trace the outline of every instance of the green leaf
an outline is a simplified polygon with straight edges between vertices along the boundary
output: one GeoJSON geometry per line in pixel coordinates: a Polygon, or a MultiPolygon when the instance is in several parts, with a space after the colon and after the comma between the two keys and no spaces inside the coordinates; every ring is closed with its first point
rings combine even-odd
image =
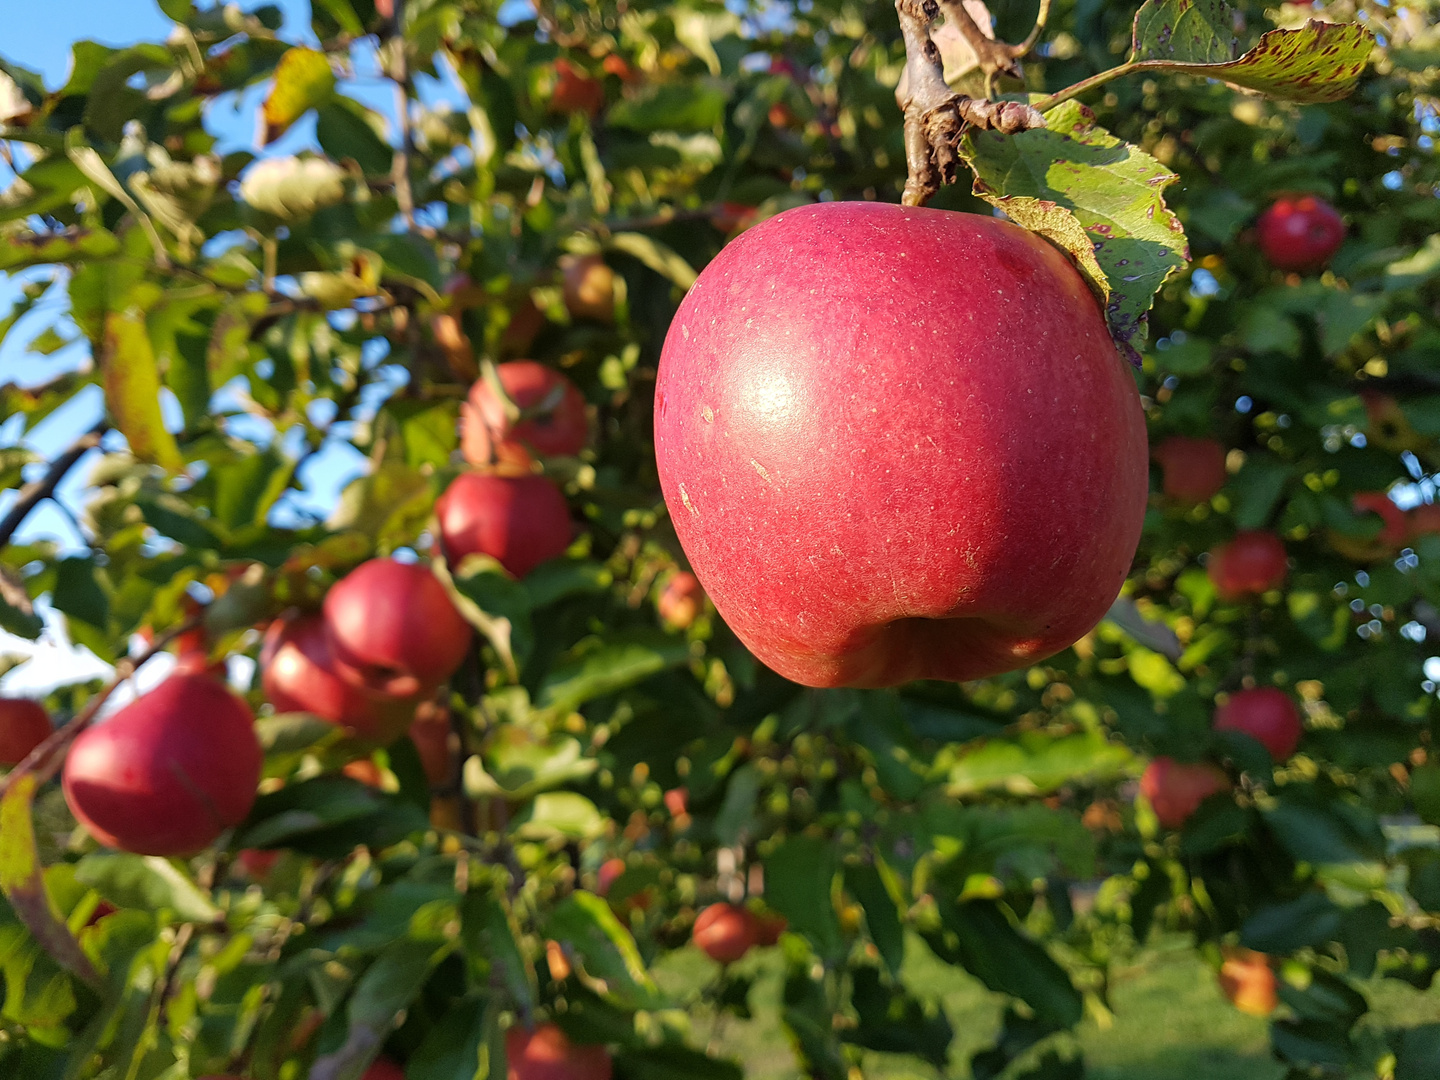
{"type": "Polygon", "coordinates": [[[1252,453],[1247,458],[1239,473],[1231,481],[1230,488],[1235,498],[1235,519],[1237,527],[1243,529],[1256,529],[1265,525],[1289,481],[1292,471],[1284,462],[1268,454],[1252,453]]]}
{"type": "Polygon", "coordinates": [[[697,275],[687,262],[670,248],[640,233],[622,232],[613,235],[607,244],[610,248],[631,255],[656,272],[665,277],[684,290],[688,290],[695,282],[697,275]]]}
{"type": "Polygon", "coordinates": [[[657,631],[644,631],[616,636],[605,642],[596,641],[574,651],[548,674],[541,685],[539,701],[542,706],[560,712],[570,712],[592,699],[624,689],[659,672],[683,663],[689,656],[688,642],[657,631]]]}
{"type": "Polygon", "coordinates": [[[1291,784],[1281,790],[1272,806],[1263,812],[1266,824],[1287,851],[1298,861],[1314,863],[1350,863],[1382,858],[1385,852],[1385,840],[1378,823],[1369,812],[1339,797],[1335,793],[1317,790],[1311,785],[1291,784]]]}
{"type": "Polygon", "coordinates": [[[1257,911],[1246,920],[1241,929],[1241,944],[1257,951],[1275,954],[1285,954],[1310,945],[1319,945],[1334,938],[1341,925],[1343,913],[1322,891],[1312,890],[1290,902],[1266,906],[1257,911]]]}
{"type": "Polygon", "coordinates": [[[335,75],[325,54],[308,48],[294,46],[282,56],[275,70],[273,86],[263,105],[263,116],[265,124],[264,142],[268,144],[276,139],[307,111],[330,100],[335,84],[335,75]]]}
{"type": "Polygon", "coordinates": [[[428,478],[419,471],[399,462],[387,461],[367,475],[358,478],[344,488],[335,509],[325,524],[335,532],[352,530],[373,537],[382,550],[397,547],[412,541],[421,529],[433,506],[434,493],[428,478]]]}
{"type": "Polygon", "coordinates": [[[0,237],[0,271],[11,271],[34,265],[99,260],[116,254],[121,246],[114,234],[102,228],[88,228],[73,226],[59,231],[42,233],[28,232],[14,233],[0,237]]]}
{"type": "Polygon", "coordinates": [[[1222,0],[1147,0],[1137,12],[1133,26],[1133,49],[1131,61],[1155,60],[1199,64],[1224,63],[1234,59],[1238,48],[1231,8],[1222,0]]]}
{"type": "Polygon", "coordinates": [[[1394,1080],[1428,1080],[1440,1074],[1440,1023],[1432,1023],[1390,1032],[1390,1041],[1396,1055],[1394,1080]]]}
{"type": "Polygon", "coordinates": [[[1163,190],[1177,178],[1158,161],[1095,124],[1093,113],[1073,101],[1046,112],[1046,127],[1009,136],[974,132],[966,138],[962,149],[975,175],[974,193],[1003,210],[1016,198],[1031,200],[1016,207],[1025,223],[1075,250],[1079,240],[1064,216],[1071,214],[1088,235],[1094,256],[1086,258],[1080,244],[1081,270],[1099,268],[1102,276],[1090,282],[1101,297],[1112,336],[1136,364],[1154,292],[1190,257],[1182,225],[1161,198],[1163,190]],[[1048,229],[1038,219],[1060,219],[1048,229]]]}
{"type": "Polygon", "coordinates": [[[904,956],[904,933],[897,904],[904,902],[899,894],[900,886],[893,872],[882,863],[876,864],[850,864],[845,867],[845,886],[865,912],[865,922],[870,937],[891,975],[898,979],[904,956]]]}
{"type": "Polygon", "coordinates": [[[668,1043],[657,1046],[641,1048],[625,1048],[616,1059],[616,1075],[631,1080],[743,1080],[744,1072],[740,1064],[715,1058],[701,1051],[674,1043],[668,1043]]]}
{"type": "Polygon", "coordinates": [[[609,111],[608,120],[611,127],[647,132],[667,130],[689,131],[710,130],[723,120],[728,94],[718,85],[708,82],[687,83],[649,84],[637,96],[617,102],[609,111]]]}
{"type": "Polygon", "coordinates": [[[167,909],[180,921],[212,923],[221,916],[220,910],[169,860],[123,853],[93,853],[86,856],[75,866],[76,879],[95,889],[107,900],[121,908],[137,908],[153,912],[167,909]]]}
{"type": "Polygon", "coordinates": [[[330,775],[290,784],[279,790],[259,796],[236,841],[236,847],[290,847],[309,854],[328,856],[349,852],[357,843],[382,848],[429,827],[426,815],[407,799],[376,790],[347,777],[330,775]]]}
{"type": "Polygon", "coordinates": [[[326,154],[337,161],[352,160],[368,175],[387,174],[391,169],[394,152],[384,139],[383,120],[351,98],[338,94],[318,109],[317,138],[326,154]]]}
{"type": "Polygon", "coordinates": [[[1040,732],[1026,732],[1014,740],[991,740],[959,758],[950,769],[948,792],[955,797],[996,788],[1018,794],[1045,794],[1086,777],[1086,782],[1101,782],[1122,776],[1134,769],[1135,757],[1127,747],[1109,741],[1097,730],[1055,738],[1040,732]]]}
{"type": "Polygon", "coordinates": [[[174,472],[183,470],[184,462],[174,437],[165,427],[160,402],[160,380],[145,323],[137,313],[112,311],[105,318],[105,331],[101,357],[106,405],[113,422],[126,438],[131,451],[137,458],[174,472]]]}
{"type": "Polygon", "coordinates": [[[515,817],[513,824],[516,835],[521,838],[546,842],[555,840],[581,841],[594,839],[605,832],[606,820],[592,801],[575,792],[551,792],[538,795],[527,808],[515,817]]]}
{"type": "Polygon", "coordinates": [[[790,931],[806,935],[822,958],[836,960],[844,952],[844,940],[832,897],[835,876],[839,869],[835,845],[823,839],[809,836],[790,836],[781,842],[765,860],[766,903],[787,918],[790,931]]]}
{"type": "Polygon", "coordinates": [[[345,194],[344,182],[346,174],[340,166],[319,157],[285,157],[256,162],[247,172],[240,185],[240,197],[253,208],[286,222],[294,223],[311,217],[319,210],[343,201],[345,194]]]}
{"type": "Polygon", "coordinates": [[[534,997],[533,983],[534,975],[517,942],[517,930],[506,910],[496,898],[476,892],[468,894],[462,905],[462,934],[467,953],[473,956],[486,958],[499,977],[499,982],[516,1004],[527,1010],[533,1007],[534,997]]]}
{"type": "Polygon", "coordinates": [[[516,801],[588,778],[599,767],[596,759],[583,757],[583,748],[578,740],[570,736],[554,735],[538,740],[527,730],[518,726],[506,726],[498,729],[488,742],[483,753],[466,760],[464,781],[466,793],[473,798],[497,796],[516,801]]]}
{"type": "Polygon", "coordinates": [[[486,996],[473,992],[456,1000],[430,1029],[420,1045],[409,1058],[406,1065],[406,1080],[473,1080],[483,1073],[485,1043],[491,1004],[486,996]]]}
{"type": "Polygon", "coordinates": [[[492,645],[512,679],[518,680],[520,667],[525,663],[534,645],[530,595],[523,584],[511,577],[496,560],[487,556],[472,556],[466,558],[456,573],[441,576],[451,584],[451,594],[458,610],[492,645]]]}
{"type": "Polygon", "coordinates": [[[916,1055],[943,1072],[948,1064],[949,1048],[955,1034],[944,1012],[937,1007],[928,1009],[898,981],[886,985],[876,967],[863,966],[852,969],[851,1002],[859,1018],[858,1026],[845,1034],[846,1041],[877,1051],[916,1055]]]}
{"type": "Polygon", "coordinates": [[[435,403],[397,399],[387,403],[385,411],[394,416],[399,425],[403,436],[406,462],[412,468],[421,469],[427,466],[441,468],[448,464],[452,454],[458,445],[457,422],[457,408],[453,402],[435,403]]]}
{"type": "Polygon", "coordinates": [[[546,921],[546,935],[572,948],[578,961],[578,973],[591,989],[625,1007],[633,1009],[659,1007],[664,1001],[646,968],[631,934],[619,921],[606,901],[593,893],[578,890],[561,902],[546,921]]]}

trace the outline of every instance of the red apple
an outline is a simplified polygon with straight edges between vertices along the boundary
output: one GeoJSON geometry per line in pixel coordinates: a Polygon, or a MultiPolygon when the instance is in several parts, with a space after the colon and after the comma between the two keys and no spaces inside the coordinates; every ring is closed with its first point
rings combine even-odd
{"type": "Polygon", "coordinates": [[[29,753],[52,733],[53,728],[47,712],[37,701],[23,698],[0,698],[0,766],[14,766],[23,761],[29,753]]]}
{"type": "Polygon", "coordinates": [[[558,58],[555,63],[557,78],[549,104],[550,112],[564,114],[580,111],[593,118],[604,105],[604,88],[601,82],[576,68],[566,58],[558,58]]]}
{"type": "Polygon", "coordinates": [[[552,481],[538,475],[504,476],[487,473],[465,473],[455,479],[435,504],[442,547],[451,566],[457,565],[468,555],[478,553],[496,558],[509,573],[522,578],[541,563],[564,554],[574,535],[566,499],[552,481]]]}
{"type": "Polygon", "coordinates": [[[185,855],[211,844],[224,830],[241,822],[251,809],[261,775],[262,753],[248,706],[220,682],[204,675],[176,674],[102,723],[90,727],[74,741],[64,766],[61,786],[72,812],[98,840],[110,847],[145,855],[185,855]]]}
{"type": "Polygon", "coordinates": [[[1227,776],[1215,765],[1207,763],[1183,763],[1164,756],[1152,759],[1140,779],[1140,791],[1148,799],[1161,825],[1168,829],[1179,829],[1207,798],[1216,793],[1230,789],[1231,784],[1227,776]]]}
{"type": "Polygon", "coordinates": [[[1206,502],[1221,490],[1227,479],[1225,462],[1226,454],[1224,446],[1214,439],[1177,436],[1167,437],[1153,452],[1153,457],[1161,466],[1163,474],[1162,491],[1168,497],[1182,502],[1194,504],[1206,502]]]}
{"type": "Polygon", "coordinates": [[[696,576],[688,571],[676,571],[667,581],[657,602],[657,610],[663,621],[670,626],[682,630],[690,627],[703,609],[704,593],[696,576]]]}
{"type": "Polygon", "coordinates": [[[455,753],[452,747],[452,732],[450,709],[432,702],[424,702],[416,711],[409,729],[409,735],[415,746],[427,779],[432,787],[443,787],[451,781],[454,775],[455,753]]]}
{"type": "Polygon", "coordinates": [[[616,76],[624,82],[631,82],[636,80],[640,77],[638,72],[620,55],[612,53],[605,57],[602,63],[602,68],[606,73],[616,76]]]}
{"type": "Polygon", "coordinates": [[[693,943],[713,959],[723,964],[735,962],[745,955],[758,941],[761,932],[757,919],[745,908],[724,902],[711,905],[700,912],[695,921],[692,936],[693,943]]]}
{"type": "Polygon", "coordinates": [[[511,310],[510,319],[501,336],[500,345],[504,355],[514,355],[526,353],[545,324],[545,317],[527,292],[511,310]]]}
{"type": "Polygon", "coordinates": [[[342,774],[361,783],[376,789],[383,789],[385,778],[384,771],[369,757],[348,761],[341,769],[342,774]]]}
{"type": "Polygon", "coordinates": [[[1385,492],[1371,491],[1354,494],[1351,503],[1357,515],[1374,512],[1381,518],[1383,527],[1375,539],[1382,546],[1397,549],[1403,545],[1410,532],[1410,524],[1405,513],[1389,497],[1385,492]]]}
{"type": "Polygon", "coordinates": [[[497,364],[496,373],[507,397],[526,415],[512,423],[492,385],[483,377],[473,384],[467,401],[461,406],[461,448],[466,460],[475,465],[489,465],[497,456],[497,447],[511,442],[542,456],[575,455],[585,448],[588,436],[585,401],[573,384],[561,373],[529,359],[497,364]]]}
{"type": "Polygon", "coordinates": [[[1413,539],[1423,535],[1440,533],[1440,504],[1420,504],[1409,511],[1407,515],[1408,536],[1413,539]]]}
{"type": "Polygon", "coordinates": [[[1232,948],[1225,950],[1219,980],[1222,991],[1238,1010],[1256,1016],[1267,1016],[1274,1012],[1278,1004],[1277,980],[1268,958],[1265,954],[1246,949],[1232,948]]]}
{"type": "Polygon", "coordinates": [[[354,671],[365,688],[398,698],[427,693],[446,680],[464,660],[471,640],[471,628],[452,603],[444,587],[426,565],[381,558],[364,563],[334,585],[325,597],[323,611],[328,634],[337,662],[354,671]]]}
{"type": "Polygon", "coordinates": [[[275,850],[248,848],[238,852],[236,860],[239,867],[251,880],[260,881],[267,877],[280,856],[280,852],[275,850]]]}
{"type": "Polygon", "coordinates": [[[1345,235],[1344,221],[1334,207],[1324,200],[1311,195],[1280,197],[1261,215],[1257,223],[1258,244],[1271,265],[1280,270],[1304,272],[1321,268],[1342,245],[1345,235]]]}
{"type": "Polygon", "coordinates": [[[1207,574],[1223,600],[1236,601],[1250,595],[1257,595],[1278,587],[1284,582],[1287,572],[1287,557],[1283,542],[1273,533],[1261,529],[1238,532],[1230,542],[1212,550],[1207,565],[1207,574]]]}
{"type": "Polygon", "coordinates": [[[583,256],[568,255],[561,258],[560,262],[563,278],[563,298],[566,307],[572,317],[607,322],[613,321],[615,300],[614,273],[597,253],[583,256]]]}
{"type": "Polygon", "coordinates": [[[655,418],[657,463],[667,506],[690,564],[726,622],[759,659],[787,678],[813,686],[885,686],[920,678],[971,680],[1030,665],[1069,645],[1097,624],[1118,594],[1138,542],[1148,494],[1147,436],[1134,380],[1114,348],[1101,311],[1075,268],[1048,243],[1013,224],[988,217],[878,203],[835,202],[792,209],[741,233],[702,273],[671,324],[659,366],[655,418]]]}
{"type": "Polygon", "coordinates": [[[606,896],[614,882],[627,870],[626,860],[616,857],[603,862],[597,872],[597,884],[596,889],[597,895],[606,896]]]}
{"type": "Polygon", "coordinates": [[[406,1080],[404,1069],[399,1065],[386,1058],[377,1058],[367,1069],[360,1080],[406,1080]]]}
{"type": "Polygon", "coordinates": [[[505,1046],[507,1062],[507,1080],[611,1080],[613,1062],[604,1046],[572,1043],[560,1028],[552,1023],[541,1023],[531,1031],[518,1024],[506,1031],[505,1046]]]}
{"type": "Polygon", "coordinates": [[[1299,711],[1291,698],[1274,686],[1237,691],[1215,711],[1213,722],[1214,730],[1233,730],[1249,735],[1264,745],[1276,763],[1285,761],[1293,755],[1301,737],[1303,727],[1299,711]]]}
{"type": "Polygon", "coordinates": [[[365,688],[360,675],[337,661],[322,616],[311,615],[275,620],[267,630],[259,660],[264,694],[278,712],[308,712],[342,726],[358,738],[386,745],[405,731],[415,710],[415,697],[398,698],[365,688]]]}
{"type": "Polygon", "coordinates": [[[778,943],[780,937],[788,927],[788,923],[785,917],[777,913],[767,911],[755,916],[756,926],[756,944],[763,947],[773,946],[778,943]]]}

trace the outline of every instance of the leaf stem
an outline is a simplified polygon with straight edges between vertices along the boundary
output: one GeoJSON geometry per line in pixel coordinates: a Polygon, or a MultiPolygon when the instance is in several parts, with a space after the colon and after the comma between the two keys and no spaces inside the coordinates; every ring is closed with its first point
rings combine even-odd
{"type": "Polygon", "coordinates": [[[1138,70],[1144,66],[1143,62],[1127,62],[1082,80],[1034,103],[1034,107],[1042,113],[1076,97],[1091,89],[1138,70]]]}

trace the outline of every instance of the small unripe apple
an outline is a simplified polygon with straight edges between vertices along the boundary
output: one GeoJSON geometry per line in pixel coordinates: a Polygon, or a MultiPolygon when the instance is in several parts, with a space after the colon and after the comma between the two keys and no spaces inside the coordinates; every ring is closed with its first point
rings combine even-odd
{"type": "Polygon", "coordinates": [[[1277,980],[1268,958],[1265,954],[1246,949],[1226,949],[1219,975],[1221,990],[1237,1009],[1251,1015],[1265,1017],[1274,1012],[1278,1004],[1277,980]]]}
{"type": "Polygon", "coordinates": [[[588,437],[585,401],[576,387],[560,372],[531,360],[519,360],[496,365],[496,374],[506,395],[526,416],[512,423],[492,385],[483,377],[475,382],[461,410],[461,448],[466,460],[475,465],[489,465],[496,459],[499,446],[512,443],[541,456],[575,455],[585,448],[588,437]]]}
{"type": "Polygon", "coordinates": [[[275,620],[267,630],[259,661],[263,692],[278,712],[307,712],[344,727],[359,739],[386,745],[406,729],[415,709],[415,697],[400,698],[366,689],[360,676],[337,661],[322,616],[307,615],[275,620]]]}
{"type": "Polygon", "coordinates": [[[564,496],[552,481],[538,475],[504,476],[486,473],[465,473],[455,479],[435,504],[441,545],[450,564],[456,567],[467,555],[479,553],[496,558],[508,572],[521,579],[542,562],[564,554],[575,534],[564,496]]]}
{"type": "Polygon", "coordinates": [[[667,507],[690,566],[724,620],[757,657],[784,677],[812,686],[887,686],[921,678],[966,681],[1028,666],[1072,644],[1104,617],[1130,569],[1148,501],[1148,454],[1143,414],[1134,380],[1113,344],[1102,311],[1072,263],[1035,234],[991,217],[871,202],[831,202],[791,209],[744,231],[705,268],[671,323],[659,365],[655,411],[656,463],[667,507]]]}
{"type": "Polygon", "coordinates": [[[604,105],[604,88],[601,82],[573,66],[566,58],[560,58],[555,61],[557,78],[549,104],[550,112],[564,114],[580,111],[593,118],[604,105]]]}
{"type": "Polygon", "coordinates": [[[1207,565],[1207,573],[1221,598],[1227,601],[1236,601],[1251,595],[1258,595],[1282,585],[1287,575],[1287,556],[1282,540],[1272,532],[1261,530],[1249,530],[1238,532],[1231,541],[1212,550],[1207,565]]]}
{"type": "Polygon", "coordinates": [[[724,964],[735,962],[745,955],[758,941],[759,931],[756,918],[746,909],[733,904],[723,902],[711,905],[700,912],[695,921],[692,936],[692,942],[712,959],[724,964]]]}
{"type": "Polygon", "coordinates": [[[248,706],[219,681],[203,675],[177,673],[106,720],[87,729],[74,741],[65,763],[61,782],[67,802],[78,820],[103,844],[139,855],[188,855],[209,845],[226,829],[240,823],[252,807],[261,773],[263,755],[248,706]]]}
{"type": "Polygon", "coordinates": [[[1223,771],[1210,763],[1184,763],[1162,756],[1151,760],[1141,778],[1140,790],[1150,803],[1160,824],[1166,829],[1179,829],[1208,797],[1231,787],[1230,781],[1223,771]]]}
{"type": "Polygon", "coordinates": [[[379,558],[364,563],[334,585],[324,599],[323,614],[336,661],[355,671],[365,688],[399,698],[425,694],[449,678],[464,659],[473,634],[442,585],[426,565],[379,558]]]}
{"type": "Polygon", "coordinates": [[[1278,199],[1262,214],[1257,223],[1257,235],[1260,248],[1272,266],[1280,270],[1304,272],[1321,268],[1342,245],[1345,235],[1344,221],[1334,207],[1324,200],[1310,194],[1296,197],[1284,196],[1278,199]]]}
{"type": "Polygon", "coordinates": [[[611,1080],[612,1062],[608,1051],[601,1045],[572,1043],[557,1025],[546,1022],[529,1030],[518,1024],[506,1031],[505,1046],[507,1062],[507,1080],[611,1080]]]}
{"type": "Polygon", "coordinates": [[[1207,502],[1222,489],[1227,479],[1225,446],[1213,439],[1188,437],[1175,435],[1167,438],[1154,450],[1153,456],[1160,465],[1163,473],[1162,490],[1167,497],[1186,503],[1196,504],[1207,502]]]}
{"type": "Polygon", "coordinates": [[[23,761],[35,747],[49,737],[53,728],[47,712],[37,701],[24,698],[0,698],[0,766],[14,766],[23,761]]]}
{"type": "Polygon", "coordinates": [[[704,593],[698,579],[689,571],[676,571],[667,581],[657,602],[657,611],[666,624],[677,629],[685,629],[692,625],[703,609],[704,593]]]}
{"type": "Polygon", "coordinates": [[[1302,735],[1303,727],[1299,711],[1291,698],[1276,687],[1261,687],[1239,691],[1230,695],[1227,701],[1216,710],[1213,720],[1213,729],[1238,731],[1253,737],[1263,745],[1276,762],[1283,762],[1293,755],[1302,735]]]}
{"type": "Polygon", "coordinates": [[[601,322],[613,321],[615,301],[615,274],[599,254],[580,256],[568,255],[561,258],[560,262],[563,278],[563,295],[565,306],[573,318],[590,319],[601,322]]]}

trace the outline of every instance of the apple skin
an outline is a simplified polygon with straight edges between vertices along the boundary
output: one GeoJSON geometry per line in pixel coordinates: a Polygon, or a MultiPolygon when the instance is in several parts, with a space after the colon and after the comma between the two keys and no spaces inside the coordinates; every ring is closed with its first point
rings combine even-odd
{"type": "Polygon", "coordinates": [[[670,576],[662,590],[657,602],[657,611],[664,623],[673,628],[681,630],[689,628],[703,609],[704,593],[696,576],[688,571],[678,571],[670,576]]]}
{"type": "Polygon", "coordinates": [[[793,209],[746,230],[710,263],[681,305],[668,333],[659,367],[655,420],[657,462],[665,500],[689,563],[724,619],[758,658],[786,678],[812,686],[886,686],[921,678],[967,681],[1023,667],[1068,647],[1097,623],[1118,594],[1138,544],[1149,487],[1146,433],[1137,389],[1082,278],[1057,250],[1029,232],[994,218],[877,203],[835,202],[793,209]]]}
{"type": "Polygon", "coordinates": [[[323,603],[323,615],[336,662],[356,672],[359,683],[367,689],[399,698],[426,694],[443,682],[458,668],[468,651],[473,632],[427,565],[380,558],[362,564],[330,588],[323,603]]]}
{"type": "Polygon", "coordinates": [[[451,743],[452,736],[451,717],[449,708],[430,702],[424,702],[416,710],[408,732],[417,752],[429,784],[436,788],[444,787],[453,779],[457,757],[451,743]]]}
{"type": "Polygon", "coordinates": [[[54,730],[47,711],[36,701],[23,698],[0,698],[0,766],[15,766],[24,760],[32,750],[47,738],[54,730]]]}
{"type": "Polygon", "coordinates": [[[217,680],[201,674],[175,674],[106,720],[83,731],[69,750],[62,776],[63,793],[73,813],[103,845],[138,854],[168,856],[189,854],[208,846],[226,829],[240,823],[252,807],[261,773],[263,755],[248,706],[217,680]]]}
{"type": "Polygon", "coordinates": [[[1213,720],[1213,729],[1239,731],[1254,738],[1264,746],[1276,762],[1288,760],[1294,753],[1301,739],[1303,726],[1298,708],[1290,697],[1276,687],[1261,687],[1235,692],[1216,710],[1213,720]]]}
{"type": "Polygon", "coordinates": [[[1247,530],[1237,533],[1231,541],[1213,550],[1207,564],[1207,573],[1222,600],[1234,602],[1251,595],[1258,595],[1282,585],[1288,573],[1287,557],[1283,542],[1274,533],[1263,530],[1247,530]]]}
{"type": "Polygon", "coordinates": [[[609,1052],[601,1045],[572,1043],[560,1028],[552,1023],[541,1023],[531,1031],[518,1024],[505,1033],[505,1047],[507,1062],[507,1080],[610,1080],[613,1068],[609,1052]]]}
{"type": "Polygon", "coordinates": [[[1254,1016],[1266,1017],[1274,1012],[1278,1004],[1277,979],[1266,955],[1246,949],[1236,948],[1225,950],[1222,966],[1218,975],[1222,991],[1238,1010],[1254,1016]]]}
{"type": "Polygon", "coordinates": [[[262,691],[278,712],[308,712],[345,728],[356,737],[386,746],[406,730],[415,711],[415,697],[397,698],[366,689],[358,673],[337,662],[323,618],[315,614],[275,620],[267,630],[260,656],[262,691]]]}
{"type": "Polygon", "coordinates": [[[542,456],[576,456],[586,446],[588,435],[585,401],[574,384],[561,373],[535,361],[519,360],[496,365],[496,373],[507,396],[521,409],[527,412],[553,400],[549,409],[511,424],[497,395],[484,377],[474,383],[461,410],[461,448],[466,461],[474,465],[487,465],[496,459],[498,449],[509,442],[542,456]]]}
{"type": "Polygon", "coordinates": [[[538,475],[504,476],[487,473],[465,473],[455,479],[437,501],[435,509],[439,525],[441,546],[450,564],[456,567],[468,554],[485,554],[497,559],[508,572],[520,579],[541,563],[564,554],[575,535],[565,498],[552,481],[538,475]]]}
{"type": "Polygon", "coordinates": [[[745,955],[759,940],[761,929],[756,918],[745,908],[723,902],[707,906],[696,918],[692,934],[692,942],[712,959],[724,964],[735,962],[745,955]]]}
{"type": "Polygon", "coordinates": [[[625,860],[618,857],[614,857],[601,864],[597,871],[597,877],[596,894],[604,898],[616,880],[625,873],[627,866],[625,860]]]}
{"type": "Polygon", "coordinates": [[[1257,223],[1257,239],[1262,252],[1273,267],[1280,270],[1302,272],[1321,269],[1340,247],[1345,238],[1345,225],[1339,213],[1326,201],[1311,195],[1279,197],[1260,217],[1257,223]]]}
{"type": "Polygon", "coordinates": [[[1226,452],[1224,446],[1214,439],[1176,436],[1167,437],[1153,452],[1153,457],[1161,466],[1163,475],[1162,490],[1164,495],[1181,502],[1196,504],[1207,502],[1222,489],[1227,479],[1225,462],[1226,452]]]}
{"type": "Polygon", "coordinates": [[[564,303],[572,318],[593,320],[607,323],[613,321],[615,304],[614,287],[615,274],[598,253],[580,256],[568,255],[560,258],[564,303]]]}
{"type": "Polygon", "coordinates": [[[377,1058],[367,1069],[360,1080],[406,1080],[404,1070],[401,1066],[386,1058],[377,1058]]]}
{"type": "Polygon", "coordinates": [[[604,105],[604,86],[600,81],[577,69],[565,58],[555,60],[557,79],[549,104],[550,112],[563,114],[582,112],[593,118],[604,105]]]}
{"type": "Polygon", "coordinates": [[[1165,756],[1153,758],[1140,779],[1140,791],[1148,799],[1161,825],[1167,829],[1179,829],[1208,797],[1231,787],[1228,777],[1217,766],[1207,763],[1184,763],[1165,756]]]}
{"type": "Polygon", "coordinates": [[[1412,540],[1424,535],[1440,533],[1440,504],[1421,504],[1411,509],[1407,515],[1407,535],[1412,540]]]}

